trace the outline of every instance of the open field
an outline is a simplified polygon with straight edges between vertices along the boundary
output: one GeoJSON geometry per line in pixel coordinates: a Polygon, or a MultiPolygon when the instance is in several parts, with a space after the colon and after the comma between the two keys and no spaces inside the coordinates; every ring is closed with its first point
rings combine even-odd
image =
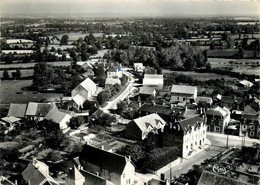
{"type": "MultiPolygon", "coordinates": [[[[55,35],[60,39],[61,39],[63,35],[68,35],[70,41],[71,40],[77,40],[81,37],[84,39],[88,34],[89,36],[89,33],[73,32],[69,32],[71,33],[66,33],[55,35]]],[[[93,33],[93,36],[96,37],[102,37],[103,35],[103,33],[93,33]]]]}
{"type": "MultiPolygon", "coordinates": [[[[219,49],[217,50],[208,50],[208,57],[214,57],[218,58],[219,56],[219,58],[224,57],[222,58],[226,57],[230,58],[234,57],[237,53],[238,55],[238,49],[219,49]]],[[[253,58],[254,56],[254,51],[248,50],[244,50],[244,58],[253,58]]]]}
{"type": "Polygon", "coordinates": [[[25,103],[35,101],[39,101],[46,97],[47,101],[54,101],[60,97],[62,96],[62,94],[54,93],[42,93],[38,94],[31,91],[23,91],[22,95],[16,92],[21,92],[21,88],[24,87],[30,86],[32,82],[32,80],[4,80],[6,81],[1,81],[0,88],[0,102],[1,104],[20,103],[25,103]]]}
{"type": "MultiPolygon", "coordinates": [[[[11,64],[0,64],[0,69],[16,68],[30,68],[35,67],[33,66],[37,63],[15,63],[11,64]]],[[[45,63],[50,64],[54,66],[67,66],[71,65],[71,61],[59,61],[55,62],[47,62],[45,63]]]]}
{"type": "MultiPolygon", "coordinates": [[[[32,77],[33,75],[33,69],[24,69],[20,70],[21,72],[21,78],[28,77],[32,77]]],[[[9,75],[10,79],[12,77],[12,73],[17,71],[15,70],[8,70],[9,75]]],[[[0,78],[4,77],[3,76],[3,72],[5,71],[0,71],[0,78]]]]}
{"type": "Polygon", "coordinates": [[[238,72],[245,74],[252,74],[259,75],[260,73],[260,59],[235,59],[217,58],[208,58],[209,63],[210,63],[212,68],[215,69],[213,68],[226,69],[224,70],[230,69],[231,71],[238,72]]]}
{"type": "Polygon", "coordinates": [[[203,81],[205,81],[213,79],[220,79],[224,78],[226,80],[233,80],[237,78],[233,78],[229,76],[225,75],[224,76],[213,73],[200,73],[192,71],[175,71],[167,70],[163,69],[162,72],[162,74],[168,74],[175,73],[180,74],[191,77],[192,78],[196,80],[203,81]]]}

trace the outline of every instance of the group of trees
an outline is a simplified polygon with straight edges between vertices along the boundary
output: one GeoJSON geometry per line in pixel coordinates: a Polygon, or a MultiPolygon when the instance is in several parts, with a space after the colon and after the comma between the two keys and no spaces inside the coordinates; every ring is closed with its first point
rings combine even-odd
{"type": "MultiPolygon", "coordinates": [[[[21,77],[21,73],[20,69],[16,69],[16,72],[12,72],[11,75],[12,73],[12,78],[15,79],[20,79],[21,77]]],[[[1,79],[6,80],[11,79],[10,75],[9,74],[8,70],[4,70],[3,74],[3,78],[1,79]]]]}
{"type": "Polygon", "coordinates": [[[206,52],[202,51],[199,47],[190,46],[186,45],[179,45],[177,46],[172,46],[168,48],[163,48],[160,50],[153,51],[155,50],[142,49],[132,48],[125,50],[114,50],[104,55],[104,57],[109,61],[115,61],[124,65],[128,66],[128,65],[132,66],[136,62],[140,62],[147,66],[152,66],[157,68],[180,69],[192,70],[196,68],[204,67],[206,65],[207,57],[206,52]]]}

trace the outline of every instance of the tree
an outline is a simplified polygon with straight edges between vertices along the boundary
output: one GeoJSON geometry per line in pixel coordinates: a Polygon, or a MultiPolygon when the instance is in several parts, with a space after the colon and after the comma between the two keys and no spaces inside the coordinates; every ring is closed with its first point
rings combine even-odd
{"type": "Polygon", "coordinates": [[[107,101],[108,101],[111,95],[110,91],[106,90],[105,90],[103,91],[102,91],[98,94],[97,99],[100,105],[101,105],[107,101]]]}
{"type": "Polygon", "coordinates": [[[5,59],[6,64],[12,64],[12,63],[14,59],[14,55],[10,53],[9,54],[5,56],[4,61],[5,59]]]}
{"type": "Polygon", "coordinates": [[[73,117],[70,119],[69,126],[70,127],[73,129],[75,129],[79,127],[80,125],[84,124],[85,120],[82,116],[77,116],[79,117],[73,117]]]}
{"type": "Polygon", "coordinates": [[[83,107],[85,110],[89,110],[95,108],[96,106],[95,107],[95,102],[89,100],[85,100],[84,104],[83,102],[83,107]]]}
{"type": "Polygon", "coordinates": [[[210,71],[211,69],[211,65],[212,64],[208,63],[206,65],[206,71],[210,71]]]}
{"type": "Polygon", "coordinates": [[[107,113],[103,113],[97,120],[97,122],[101,125],[106,126],[110,126],[114,123],[116,122],[116,117],[112,115],[107,113]]]}
{"type": "Polygon", "coordinates": [[[61,59],[62,61],[66,61],[67,59],[66,55],[64,54],[62,54],[62,58],[61,59]]]}
{"type": "Polygon", "coordinates": [[[55,162],[61,160],[63,158],[60,153],[60,152],[56,150],[51,150],[53,151],[50,151],[47,155],[45,159],[46,161],[50,161],[55,162]]]}
{"type": "Polygon", "coordinates": [[[7,70],[4,70],[3,75],[3,79],[8,80],[9,78],[9,74],[7,70]]]}
{"type": "Polygon", "coordinates": [[[119,101],[117,104],[117,112],[121,115],[124,111],[125,113],[126,107],[127,109],[127,104],[123,101],[119,101]]]}
{"type": "Polygon", "coordinates": [[[69,39],[68,35],[63,35],[60,41],[60,45],[67,45],[68,43],[68,39],[69,39]]]}
{"type": "Polygon", "coordinates": [[[20,69],[16,69],[16,78],[19,79],[21,78],[21,73],[20,69]]]}
{"type": "Polygon", "coordinates": [[[238,57],[240,58],[244,58],[244,49],[241,47],[240,46],[238,53],[238,57]]]}
{"type": "Polygon", "coordinates": [[[133,144],[131,145],[127,145],[124,150],[126,156],[131,156],[131,162],[132,160],[135,165],[140,159],[142,159],[146,157],[145,151],[144,153],[143,148],[141,145],[137,144],[133,144]]]}

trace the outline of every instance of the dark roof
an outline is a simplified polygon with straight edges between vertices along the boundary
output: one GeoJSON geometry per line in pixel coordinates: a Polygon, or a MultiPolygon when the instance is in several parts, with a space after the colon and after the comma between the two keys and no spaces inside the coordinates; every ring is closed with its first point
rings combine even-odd
{"type": "Polygon", "coordinates": [[[245,102],[245,106],[249,105],[247,106],[249,106],[257,112],[260,110],[260,103],[258,99],[256,98],[252,98],[250,99],[245,102]]]}
{"type": "Polygon", "coordinates": [[[235,180],[235,179],[230,178],[220,175],[207,171],[204,170],[199,180],[198,185],[250,185],[250,183],[247,183],[235,180]]]}
{"type": "Polygon", "coordinates": [[[84,145],[83,149],[79,157],[79,159],[84,168],[86,167],[84,166],[85,162],[88,162],[95,165],[100,167],[101,168],[108,170],[109,172],[113,172],[121,175],[125,167],[127,160],[124,156],[109,152],[93,147],[89,145],[84,145]]]}
{"type": "Polygon", "coordinates": [[[203,118],[198,115],[191,118],[188,118],[181,121],[179,121],[180,127],[181,125],[182,130],[184,130],[184,131],[189,129],[190,126],[197,126],[198,122],[204,121],[203,120],[203,118]]]}
{"type": "Polygon", "coordinates": [[[151,113],[155,113],[163,115],[171,115],[176,114],[182,111],[180,110],[182,109],[177,109],[173,110],[169,107],[168,106],[160,105],[143,104],[139,109],[139,111],[147,112],[151,113]]]}
{"type": "MultiPolygon", "coordinates": [[[[84,170],[80,170],[80,173],[85,177],[85,181],[87,184],[88,185],[106,185],[108,184],[106,180],[103,178],[92,173],[88,172],[84,170]]],[[[112,182],[108,183],[112,185],[113,184],[112,182]]]]}
{"type": "Polygon", "coordinates": [[[235,97],[235,98],[231,96],[222,96],[221,101],[222,103],[226,103],[231,104],[235,102],[237,102],[237,104],[239,104],[243,102],[243,98],[241,97],[235,97]]]}
{"type": "Polygon", "coordinates": [[[163,181],[155,179],[152,179],[148,181],[148,185],[165,185],[168,183],[165,181],[163,181]]]}
{"type": "Polygon", "coordinates": [[[28,104],[16,104],[12,103],[10,106],[8,113],[7,117],[8,115],[9,117],[12,116],[19,118],[25,117],[24,116],[26,111],[27,105],[28,104]]]}

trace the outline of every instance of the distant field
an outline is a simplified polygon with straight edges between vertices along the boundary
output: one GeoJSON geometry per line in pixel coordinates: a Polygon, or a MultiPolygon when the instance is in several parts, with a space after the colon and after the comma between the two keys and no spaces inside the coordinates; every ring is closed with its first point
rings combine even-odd
{"type": "MultiPolygon", "coordinates": [[[[233,57],[238,53],[238,49],[219,49],[217,50],[208,50],[208,57],[221,57],[219,58],[224,57],[222,58],[227,57],[233,58],[231,57],[233,57]]],[[[254,51],[246,50],[244,52],[244,57],[247,58],[253,58],[254,56],[254,51]]]]}
{"type": "Polygon", "coordinates": [[[260,59],[235,59],[217,58],[208,58],[208,60],[210,63],[212,68],[229,69],[233,71],[238,72],[245,74],[252,74],[259,75],[260,73],[260,59]]]}
{"type": "MultiPolygon", "coordinates": [[[[71,40],[78,40],[81,36],[84,40],[84,36],[85,38],[88,34],[89,36],[89,33],[73,32],[69,32],[71,33],[66,33],[55,35],[60,39],[61,39],[63,35],[68,35],[70,41],[71,40]]],[[[102,37],[103,35],[103,33],[93,33],[94,37],[102,37]]]]}
{"type": "MultiPolygon", "coordinates": [[[[21,76],[22,78],[26,77],[30,77],[33,76],[33,69],[24,69],[20,70],[21,72],[21,76]]],[[[9,76],[10,77],[12,77],[12,72],[16,72],[16,70],[8,70],[9,76]]],[[[3,76],[3,72],[5,71],[0,71],[0,78],[4,77],[3,76]]]]}
{"type": "Polygon", "coordinates": [[[33,92],[29,91],[24,91],[24,94],[17,94],[17,92],[21,92],[21,88],[24,87],[30,86],[32,82],[32,80],[5,80],[0,82],[0,102],[1,104],[18,103],[25,103],[33,101],[39,101],[44,98],[46,98],[48,102],[49,101],[53,101],[56,99],[57,99],[62,96],[62,94],[52,93],[46,93],[34,94],[33,92]]]}
{"type": "MultiPolygon", "coordinates": [[[[37,63],[15,63],[11,64],[0,64],[0,69],[13,68],[28,68],[35,67],[33,66],[37,63]]],[[[69,66],[71,63],[71,61],[59,61],[55,62],[47,62],[47,64],[50,64],[54,66],[69,66]]]]}
{"type": "Polygon", "coordinates": [[[226,80],[233,80],[237,78],[233,78],[229,76],[225,75],[224,76],[213,73],[199,73],[192,71],[176,71],[164,70],[163,68],[162,73],[164,74],[168,74],[175,73],[180,74],[191,77],[192,78],[196,80],[203,81],[205,81],[213,79],[219,79],[224,78],[226,80]]]}

